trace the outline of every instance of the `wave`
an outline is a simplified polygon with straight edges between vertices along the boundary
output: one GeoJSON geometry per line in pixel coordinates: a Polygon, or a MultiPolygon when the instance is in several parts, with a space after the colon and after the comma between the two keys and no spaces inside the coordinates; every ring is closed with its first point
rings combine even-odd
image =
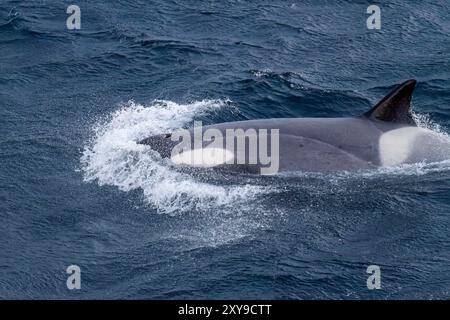
{"type": "Polygon", "coordinates": [[[199,211],[204,211],[212,207],[233,207],[237,204],[244,206],[249,201],[266,191],[264,187],[250,184],[243,184],[224,186],[201,180],[185,172],[179,172],[157,154],[147,147],[136,143],[147,136],[168,132],[184,126],[196,116],[222,108],[230,103],[226,100],[205,100],[184,104],[180,104],[170,101],[157,100],[146,106],[131,101],[123,105],[108,117],[97,122],[93,129],[93,137],[84,148],[81,158],[81,166],[84,173],[84,181],[89,182],[95,181],[100,185],[108,185],[115,186],[124,191],[129,191],[139,189],[143,191],[145,202],[154,207],[159,212],[173,215],[194,210],[199,211]]]}

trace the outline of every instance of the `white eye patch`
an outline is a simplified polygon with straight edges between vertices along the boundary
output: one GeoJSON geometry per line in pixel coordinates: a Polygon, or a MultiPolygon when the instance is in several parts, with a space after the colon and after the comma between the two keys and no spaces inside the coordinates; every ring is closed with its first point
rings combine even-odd
{"type": "Polygon", "coordinates": [[[172,162],[176,164],[182,164],[189,165],[197,167],[212,167],[231,162],[234,158],[234,154],[230,151],[226,149],[220,148],[214,148],[209,148],[189,150],[177,154],[171,157],[172,162]]]}

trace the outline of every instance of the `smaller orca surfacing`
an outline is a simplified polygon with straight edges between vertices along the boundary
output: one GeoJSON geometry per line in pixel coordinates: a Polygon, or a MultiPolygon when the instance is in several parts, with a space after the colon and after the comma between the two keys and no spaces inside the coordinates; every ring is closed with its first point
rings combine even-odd
{"type": "Polygon", "coordinates": [[[450,158],[450,142],[447,137],[416,125],[410,112],[412,95],[416,84],[416,80],[408,80],[398,86],[371,109],[362,115],[346,118],[287,118],[252,120],[217,124],[163,135],[152,136],[139,142],[158,152],[163,158],[170,158],[175,165],[187,165],[197,167],[210,167],[264,174],[271,174],[283,171],[325,172],[342,171],[355,171],[380,167],[394,166],[406,163],[443,161],[450,158]]]}

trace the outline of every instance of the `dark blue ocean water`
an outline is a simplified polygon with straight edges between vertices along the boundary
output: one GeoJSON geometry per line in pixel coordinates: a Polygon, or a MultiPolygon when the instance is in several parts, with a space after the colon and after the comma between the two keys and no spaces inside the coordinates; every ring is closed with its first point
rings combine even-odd
{"type": "Polygon", "coordinates": [[[450,6],[448,1],[382,1],[382,30],[367,30],[366,25],[368,1],[218,1],[142,0],[94,1],[0,0],[0,298],[54,298],[58,299],[115,298],[182,299],[186,298],[363,299],[450,299],[450,163],[422,164],[355,174],[298,174],[270,177],[228,175],[216,172],[194,173],[178,172],[134,143],[141,138],[191,124],[196,119],[208,124],[226,121],[278,117],[329,117],[357,115],[367,110],[396,84],[413,77],[419,80],[412,105],[423,126],[450,133],[450,6]],[[68,31],[66,27],[66,7],[73,2],[81,7],[81,30],[68,31]],[[73,263],[81,268],[82,290],[69,291],[66,286],[66,268],[73,263]],[[368,290],[366,268],[373,264],[381,266],[381,290],[368,290]]]}

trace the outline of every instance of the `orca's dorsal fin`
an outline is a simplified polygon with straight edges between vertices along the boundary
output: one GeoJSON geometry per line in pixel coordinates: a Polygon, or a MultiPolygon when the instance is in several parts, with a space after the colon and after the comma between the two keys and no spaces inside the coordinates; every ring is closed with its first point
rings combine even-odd
{"type": "Polygon", "coordinates": [[[413,125],[415,124],[410,111],[410,105],[414,89],[416,84],[416,80],[412,79],[399,85],[370,110],[363,115],[373,120],[379,120],[388,122],[403,123],[413,125]]]}

